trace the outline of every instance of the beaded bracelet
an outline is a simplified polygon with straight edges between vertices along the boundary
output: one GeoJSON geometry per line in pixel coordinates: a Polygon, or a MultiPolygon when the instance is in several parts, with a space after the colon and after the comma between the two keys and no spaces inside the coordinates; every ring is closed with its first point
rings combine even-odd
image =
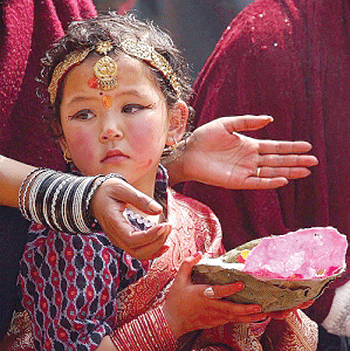
{"type": "Polygon", "coordinates": [[[126,181],[124,177],[116,173],[86,177],[64,173],[42,168],[38,168],[28,173],[22,183],[19,191],[18,204],[22,214],[27,220],[38,223],[55,230],[71,233],[90,233],[96,225],[96,220],[90,215],[90,206],[93,196],[100,186],[107,180],[111,178],[118,178],[126,181]]]}

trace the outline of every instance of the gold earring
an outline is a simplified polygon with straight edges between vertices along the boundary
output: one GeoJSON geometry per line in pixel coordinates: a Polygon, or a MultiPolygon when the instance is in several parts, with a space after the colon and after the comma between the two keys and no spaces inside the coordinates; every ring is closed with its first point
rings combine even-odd
{"type": "Polygon", "coordinates": [[[63,153],[63,157],[65,162],[66,162],[66,164],[72,163],[72,158],[68,156],[69,151],[68,147],[63,153]]]}
{"type": "Polygon", "coordinates": [[[172,146],[171,144],[171,148],[174,152],[177,148],[178,146],[178,142],[173,136],[172,138],[174,143],[172,146]]]}

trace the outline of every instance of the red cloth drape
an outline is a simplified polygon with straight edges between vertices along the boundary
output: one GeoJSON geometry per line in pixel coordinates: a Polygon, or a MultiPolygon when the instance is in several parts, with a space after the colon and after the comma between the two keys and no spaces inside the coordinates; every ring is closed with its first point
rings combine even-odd
{"type": "Polygon", "coordinates": [[[36,94],[39,84],[36,80],[40,75],[40,60],[49,45],[63,35],[63,31],[70,21],[89,17],[97,15],[92,0],[5,0],[3,4],[3,22],[0,37],[0,154],[8,156],[34,165],[58,168],[65,167],[59,149],[53,142],[47,132],[47,127],[42,120],[42,116],[45,110],[36,94]]]}
{"type": "MultiPolygon", "coordinates": [[[[250,114],[269,114],[276,120],[265,129],[249,134],[255,137],[263,138],[310,141],[314,147],[312,152],[319,158],[320,163],[308,178],[292,182],[287,186],[278,190],[258,191],[233,191],[192,183],[185,185],[184,192],[209,205],[218,216],[223,228],[225,245],[227,249],[258,237],[281,233],[304,227],[331,225],[350,237],[350,144],[350,43],[349,32],[350,8],[348,0],[257,0],[239,14],[226,30],[201,72],[195,84],[195,93],[192,104],[197,111],[195,125],[200,125],[220,116],[250,114]]],[[[350,278],[347,272],[313,306],[312,318],[321,322],[328,312],[335,287],[350,278]]]]}

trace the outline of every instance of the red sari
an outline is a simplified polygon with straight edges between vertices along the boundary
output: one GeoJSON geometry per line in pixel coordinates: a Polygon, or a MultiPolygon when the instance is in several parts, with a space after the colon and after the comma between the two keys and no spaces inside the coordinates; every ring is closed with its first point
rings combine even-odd
{"type": "MultiPolygon", "coordinates": [[[[284,321],[271,321],[264,334],[265,324],[259,331],[259,325],[235,324],[228,324],[224,326],[204,331],[197,331],[184,336],[175,343],[165,319],[160,323],[156,317],[161,313],[161,307],[179,267],[185,258],[199,251],[215,257],[223,253],[221,242],[221,232],[220,225],[210,209],[194,200],[173,192],[168,191],[168,221],[174,226],[169,240],[170,248],[164,255],[154,261],[148,273],[121,291],[117,296],[118,306],[115,322],[115,329],[114,336],[120,344],[119,350],[138,350],[142,351],[157,350],[181,350],[186,351],[233,350],[237,351],[274,350],[282,351],[297,350],[311,351],[316,349],[317,337],[317,326],[310,320],[300,311],[291,315],[284,321]],[[169,339],[163,338],[161,344],[157,336],[162,335],[169,335],[169,339]],[[147,319],[154,318],[154,323],[147,324],[147,319]],[[150,347],[145,340],[151,340],[154,344],[150,347]]],[[[20,350],[12,331],[0,346],[2,350],[11,351],[20,350]]],[[[31,349],[30,345],[29,327],[16,337],[29,342],[27,349],[31,349]]]]}

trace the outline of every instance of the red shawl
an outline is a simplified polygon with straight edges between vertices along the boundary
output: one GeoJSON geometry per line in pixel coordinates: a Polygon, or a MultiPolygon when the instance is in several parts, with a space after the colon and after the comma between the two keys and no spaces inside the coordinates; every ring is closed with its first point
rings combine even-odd
{"type": "MultiPolygon", "coordinates": [[[[350,39],[349,34],[350,8],[348,0],[256,0],[235,18],[226,30],[201,72],[195,84],[195,93],[192,104],[197,113],[196,127],[220,116],[250,114],[269,114],[276,120],[265,129],[249,134],[255,137],[290,140],[308,140],[314,145],[313,152],[321,161],[309,178],[291,182],[288,186],[277,190],[259,191],[231,191],[198,184],[188,184],[185,188],[185,193],[209,205],[218,216],[223,228],[225,245],[228,249],[255,238],[306,227],[332,225],[345,234],[350,235],[350,163],[348,159],[350,152],[350,39]]],[[[332,285],[314,305],[312,318],[320,322],[327,315],[335,287],[349,279],[349,274],[344,274],[343,278],[332,285]]]]}
{"type": "Polygon", "coordinates": [[[59,168],[64,167],[60,150],[48,136],[47,128],[42,119],[44,108],[36,94],[39,84],[34,80],[40,76],[40,59],[51,43],[61,37],[68,23],[74,19],[88,18],[96,15],[96,11],[91,0],[47,0],[43,1],[27,0],[5,0],[3,6],[3,21],[0,33],[0,127],[0,153],[16,159],[40,166],[59,168]]]}

